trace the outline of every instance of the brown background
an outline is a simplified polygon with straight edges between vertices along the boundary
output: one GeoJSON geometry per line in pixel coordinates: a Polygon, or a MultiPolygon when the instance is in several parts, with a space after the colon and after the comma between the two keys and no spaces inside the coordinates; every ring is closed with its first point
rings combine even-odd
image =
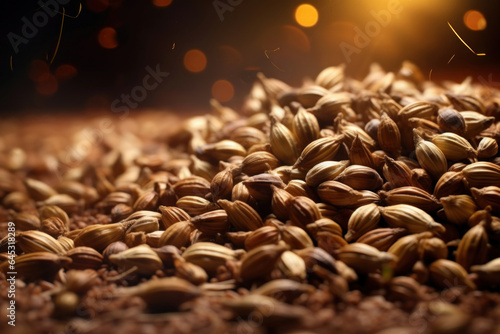
{"type": "MultiPolygon", "coordinates": [[[[58,53],[50,67],[51,71],[64,64],[71,64],[78,72],[70,79],[59,82],[57,92],[47,97],[36,92],[35,83],[27,76],[32,61],[52,56],[58,37],[61,23],[60,16],[51,19],[28,44],[19,46],[19,52],[15,54],[6,36],[10,32],[20,34],[23,16],[30,19],[40,7],[36,1],[10,1],[2,1],[2,38],[0,65],[1,111],[3,115],[13,115],[23,111],[42,112],[82,112],[93,110],[109,111],[111,102],[141,82],[145,74],[145,67],[160,64],[161,69],[170,73],[169,77],[143,101],[137,109],[152,108],[178,110],[207,109],[213,81],[220,79],[227,79],[235,86],[235,96],[228,104],[237,108],[248,91],[257,71],[282,79],[294,85],[300,85],[305,76],[313,77],[324,67],[346,62],[338,44],[344,41],[353,44],[354,26],[364,30],[367,23],[375,19],[370,12],[388,9],[388,0],[339,0],[307,1],[319,10],[319,21],[313,28],[301,28],[294,19],[294,12],[297,6],[305,1],[232,0],[232,4],[242,2],[224,14],[224,21],[220,20],[212,1],[174,0],[169,6],[161,8],[154,6],[151,1],[103,0],[82,0],[82,13],[75,19],[66,18],[58,53]],[[203,50],[208,60],[207,67],[200,73],[190,73],[183,66],[183,55],[192,48],[203,50]],[[113,27],[118,32],[118,47],[110,50],[101,47],[97,41],[97,34],[104,27],[113,27]],[[97,4],[104,6],[104,10],[97,12],[89,10],[97,4]],[[9,68],[9,56],[13,56],[14,71],[9,68]],[[272,62],[266,58],[265,50],[278,50],[269,54],[272,62]]],[[[433,81],[448,78],[461,81],[468,75],[478,82],[482,78],[494,85],[500,85],[500,73],[498,63],[500,52],[498,9],[498,1],[460,1],[400,0],[401,14],[392,18],[359,54],[354,54],[346,70],[348,74],[360,78],[367,73],[368,65],[375,60],[389,70],[397,70],[403,60],[408,59],[418,64],[426,74],[432,70],[433,81]],[[481,10],[487,21],[487,28],[481,31],[470,31],[463,23],[463,14],[470,9],[481,10]],[[453,35],[446,21],[451,22],[462,37],[475,51],[487,53],[484,57],[475,56],[453,35]]],[[[81,2],[71,1],[65,8],[68,15],[75,15],[81,2]]]]}

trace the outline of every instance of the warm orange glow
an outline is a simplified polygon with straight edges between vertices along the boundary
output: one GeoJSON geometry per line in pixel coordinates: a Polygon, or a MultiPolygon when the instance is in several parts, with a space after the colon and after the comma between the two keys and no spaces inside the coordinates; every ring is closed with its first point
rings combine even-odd
{"type": "Polygon", "coordinates": [[[205,55],[202,51],[196,49],[192,49],[187,52],[184,57],[184,65],[187,70],[191,72],[200,72],[204,70],[207,64],[207,59],[205,55]]]}
{"type": "Polygon", "coordinates": [[[158,7],[164,7],[169,6],[172,2],[172,0],[153,0],[153,5],[157,6],[158,7]]]}
{"type": "Polygon", "coordinates": [[[41,82],[45,80],[47,80],[47,78],[50,74],[49,72],[49,68],[48,64],[44,61],[40,60],[33,60],[30,64],[28,72],[28,75],[30,79],[36,82],[41,82]]]}
{"type": "Polygon", "coordinates": [[[61,80],[65,80],[70,78],[76,75],[77,73],[77,71],[75,67],[74,66],[65,64],[66,65],[60,65],[55,71],[55,75],[57,79],[61,80]]]}
{"type": "Polygon", "coordinates": [[[87,0],[87,7],[90,11],[98,13],[105,11],[109,6],[109,0],[87,0]]]}
{"type": "Polygon", "coordinates": [[[232,84],[228,81],[226,80],[217,80],[212,86],[212,96],[216,99],[221,102],[225,102],[229,101],[233,98],[234,94],[234,88],[232,84]]]}
{"type": "Polygon", "coordinates": [[[317,23],[318,19],[318,12],[315,7],[309,4],[302,4],[297,7],[297,8],[295,12],[295,18],[298,24],[304,27],[311,27],[315,25],[317,23]]]}
{"type": "Polygon", "coordinates": [[[450,28],[460,41],[473,53],[478,56],[484,56],[487,54],[483,53],[477,53],[463,40],[453,27],[449,22],[447,22],[450,28]]]}
{"type": "Polygon", "coordinates": [[[110,27],[106,27],[102,29],[101,29],[98,34],[98,41],[99,43],[103,48],[110,49],[116,48],[118,45],[116,29],[110,27]]]}
{"type": "Polygon", "coordinates": [[[45,95],[51,95],[58,91],[58,82],[55,76],[51,74],[48,74],[43,81],[37,82],[36,86],[36,90],[38,94],[45,95]]]}
{"type": "Polygon", "coordinates": [[[470,10],[465,13],[463,18],[464,22],[465,25],[470,29],[476,31],[480,30],[484,30],[486,27],[486,20],[482,13],[476,10],[470,10]]]}

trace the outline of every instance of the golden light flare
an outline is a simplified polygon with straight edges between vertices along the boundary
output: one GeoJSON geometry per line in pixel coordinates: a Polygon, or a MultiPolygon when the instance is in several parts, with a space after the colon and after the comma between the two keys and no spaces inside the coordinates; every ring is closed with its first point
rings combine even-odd
{"type": "Polygon", "coordinates": [[[185,53],[183,64],[184,63],[186,69],[191,72],[196,73],[200,72],[204,70],[207,64],[207,59],[205,54],[201,51],[197,49],[192,49],[185,53]]]}
{"type": "Polygon", "coordinates": [[[468,10],[464,15],[463,20],[466,27],[474,31],[484,30],[486,27],[487,23],[485,18],[483,14],[480,12],[476,10],[468,10]]]}
{"type": "Polygon", "coordinates": [[[169,6],[172,2],[174,0],[153,0],[153,5],[157,7],[165,7],[169,6]]]}
{"type": "Polygon", "coordinates": [[[280,48],[277,48],[273,50],[264,50],[264,53],[266,57],[274,67],[283,72],[284,72],[284,70],[277,66],[271,59],[270,54],[280,51],[280,48]]]}
{"type": "MultiPolygon", "coordinates": [[[[65,12],[65,8],[63,7],[60,30],[59,32],[59,36],[54,53],[50,61],[50,64],[52,64],[58,51],[62,36],[62,34],[64,23],[64,19],[66,15],[65,12]]],[[[76,15],[79,16],[80,12],[79,10],[79,13],[76,15]]],[[[80,11],[81,9],[81,3],[80,5],[80,11]]]]}
{"type": "Polygon", "coordinates": [[[118,45],[117,37],[117,33],[115,29],[111,27],[106,27],[102,29],[101,29],[98,34],[98,41],[101,46],[102,47],[108,49],[113,49],[117,47],[118,45]]]}
{"type": "Polygon", "coordinates": [[[463,44],[473,53],[478,56],[484,56],[487,54],[483,53],[477,53],[461,38],[455,30],[450,23],[451,22],[447,22],[449,26],[451,29],[463,44]]]}
{"type": "Polygon", "coordinates": [[[212,96],[220,102],[227,102],[231,100],[233,98],[234,94],[234,89],[233,85],[229,81],[222,79],[215,81],[212,86],[211,93],[212,91],[212,96]]]}
{"type": "Polygon", "coordinates": [[[311,27],[315,25],[318,21],[318,13],[317,9],[313,6],[309,4],[301,4],[296,8],[295,15],[295,19],[299,25],[303,26],[304,27],[311,27]]]}

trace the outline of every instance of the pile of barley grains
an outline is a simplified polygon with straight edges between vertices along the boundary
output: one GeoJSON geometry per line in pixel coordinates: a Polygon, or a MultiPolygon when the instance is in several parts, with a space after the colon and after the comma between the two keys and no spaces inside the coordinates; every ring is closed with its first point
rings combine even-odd
{"type": "Polygon", "coordinates": [[[298,89],[260,74],[240,112],[211,101],[213,113],[185,118],[153,112],[138,113],[123,120],[87,119],[83,128],[70,119],[51,119],[51,127],[25,117],[1,124],[0,151],[0,330],[4,333],[14,329],[8,324],[9,288],[9,226],[15,225],[16,329],[32,333],[106,333],[118,331],[152,333],[500,333],[500,157],[497,149],[500,137],[500,90],[471,82],[437,84],[426,80],[416,65],[405,61],[398,72],[387,72],[374,63],[363,81],[344,76],[344,65],[324,69],[313,81],[298,89]]]}

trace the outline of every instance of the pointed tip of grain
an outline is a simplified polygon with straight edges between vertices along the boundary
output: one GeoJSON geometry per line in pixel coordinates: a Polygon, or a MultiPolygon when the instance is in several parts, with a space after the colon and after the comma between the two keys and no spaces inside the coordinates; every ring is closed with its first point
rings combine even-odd
{"type": "Polygon", "coordinates": [[[472,197],[476,197],[480,195],[481,191],[481,190],[475,187],[472,187],[470,188],[471,194],[474,196],[472,197]]]}
{"type": "Polygon", "coordinates": [[[360,139],[358,134],[356,132],[356,134],[351,146],[358,145],[360,145],[361,141],[361,139],[360,139]]]}
{"type": "Polygon", "coordinates": [[[264,87],[264,82],[267,78],[262,72],[258,72],[256,75],[256,77],[259,83],[263,85],[264,87]]]}
{"type": "Polygon", "coordinates": [[[431,227],[431,232],[432,232],[437,235],[440,235],[446,232],[446,228],[442,225],[438,223],[434,223],[431,227]]]}
{"type": "Polygon", "coordinates": [[[353,241],[353,232],[349,230],[345,235],[344,238],[347,242],[349,242],[353,241]]]}
{"type": "Polygon", "coordinates": [[[217,99],[213,98],[211,98],[209,102],[212,108],[217,109],[218,109],[222,106],[221,105],[217,99]]]}
{"type": "Polygon", "coordinates": [[[224,209],[228,208],[232,203],[231,201],[223,199],[219,199],[218,201],[217,199],[217,204],[224,209]]]}
{"type": "Polygon", "coordinates": [[[377,194],[380,198],[381,201],[384,201],[387,196],[387,191],[381,190],[377,192],[377,194]]]}
{"type": "Polygon", "coordinates": [[[397,255],[392,254],[387,252],[380,252],[380,260],[385,263],[393,263],[397,261],[398,259],[397,255]]]}
{"type": "Polygon", "coordinates": [[[386,164],[394,163],[394,159],[388,156],[389,155],[384,155],[384,159],[386,164]]]}
{"type": "Polygon", "coordinates": [[[423,140],[421,136],[418,133],[418,131],[415,127],[413,130],[413,139],[415,144],[416,144],[422,141],[423,140]]]}

